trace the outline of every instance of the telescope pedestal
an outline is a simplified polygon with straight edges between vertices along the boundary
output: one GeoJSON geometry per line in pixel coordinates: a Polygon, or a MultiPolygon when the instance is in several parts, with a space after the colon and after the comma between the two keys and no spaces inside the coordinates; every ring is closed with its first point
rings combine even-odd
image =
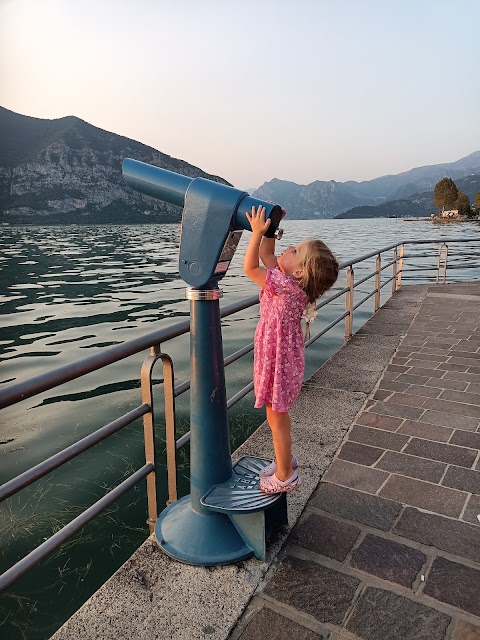
{"type": "Polygon", "coordinates": [[[160,515],[155,526],[155,534],[159,545],[165,553],[174,558],[188,564],[203,566],[210,566],[234,563],[253,555],[253,549],[246,545],[228,516],[209,512],[201,513],[193,510],[189,494],[169,506],[160,515]]]}
{"type": "Polygon", "coordinates": [[[228,516],[221,513],[215,513],[201,504],[202,497],[214,486],[228,481],[232,476],[232,469],[227,411],[219,299],[223,293],[217,288],[200,290],[188,288],[187,296],[191,301],[191,321],[190,344],[191,372],[190,427],[191,435],[190,494],[167,507],[159,516],[155,528],[156,538],[161,548],[169,555],[186,563],[203,566],[233,563],[253,554],[253,549],[246,545],[228,516]]]}

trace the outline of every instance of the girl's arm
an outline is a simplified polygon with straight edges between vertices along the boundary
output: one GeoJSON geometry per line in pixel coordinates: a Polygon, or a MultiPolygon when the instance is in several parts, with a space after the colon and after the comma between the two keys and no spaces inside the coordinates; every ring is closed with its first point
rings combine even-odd
{"type": "Polygon", "coordinates": [[[260,244],[259,253],[260,258],[264,265],[268,268],[275,268],[277,265],[277,258],[275,255],[275,238],[271,238],[263,237],[260,244]]]}
{"type": "Polygon", "coordinates": [[[244,270],[247,276],[262,287],[265,287],[265,282],[267,273],[266,269],[259,266],[259,259],[260,245],[262,241],[263,235],[270,225],[270,220],[265,221],[265,207],[258,207],[257,211],[253,206],[250,216],[247,211],[246,215],[251,227],[252,232],[248,246],[244,258],[244,270]]]}
{"type": "MultiPolygon", "coordinates": [[[[269,238],[263,237],[260,246],[260,250],[259,252],[260,258],[265,266],[265,267],[270,268],[275,268],[277,265],[277,258],[275,254],[275,238],[269,238]]],[[[286,210],[282,209],[282,214],[280,219],[284,218],[286,214],[286,210]]]]}

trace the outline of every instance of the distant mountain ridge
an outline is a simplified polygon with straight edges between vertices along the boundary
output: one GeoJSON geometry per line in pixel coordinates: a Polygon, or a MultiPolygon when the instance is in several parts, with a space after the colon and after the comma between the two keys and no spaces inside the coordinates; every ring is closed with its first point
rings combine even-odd
{"type": "Polygon", "coordinates": [[[280,202],[287,209],[290,219],[332,218],[355,207],[380,204],[385,202],[408,198],[413,195],[432,189],[439,180],[446,176],[451,177],[454,181],[472,174],[480,174],[480,151],[476,151],[462,159],[449,163],[420,167],[395,175],[389,175],[362,182],[348,181],[343,183],[334,181],[316,181],[307,185],[301,185],[291,182],[275,179],[265,183],[253,193],[258,197],[280,202]]]}
{"type": "MultiPolygon", "coordinates": [[[[0,106],[0,221],[16,224],[37,224],[179,222],[181,215],[180,208],[137,193],[127,186],[122,176],[121,167],[124,158],[129,157],[192,177],[203,177],[226,184],[223,178],[206,173],[199,168],[130,139],[98,128],[74,116],[48,120],[21,115],[0,106]]],[[[314,219],[331,218],[354,208],[379,205],[392,201],[409,202],[415,193],[420,197],[446,175],[456,181],[472,174],[480,174],[480,150],[455,162],[416,168],[396,175],[385,176],[362,182],[315,181],[307,185],[276,179],[266,182],[253,193],[259,197],[277,202],[287,209],[290,219],[314,219]]]]}
{"type": "Polygon", "coordinates": [[[40,119],[18,114],[0,107],[0,220],[16,224],[32,223],[36,224],[178,222],[181,217],[181,209],[135,192],[126,185],[121,170],[123,159],[129,157],[192,177],[203,177],[226,184],[230,183],[217,176],[213,176],[186,162],[171,157],[136,141],[102,130],[74,116],[51,120],[40,119]]]}
{"type": "MultiPolygon", "coordinates": [[[[433,202],[434,190],[429,190],[409,197],[385,202],[381,204],[373,206],[359,206],[337,215],[336,218],[343,219],[382,217],[424,217],[429,215],[438,211],[433,202]]],[[[474,174],[455,181],[457,188],[468,196],[471,203],[475,201],[476,193],[480,192],[480,174],[474,174]]]]}

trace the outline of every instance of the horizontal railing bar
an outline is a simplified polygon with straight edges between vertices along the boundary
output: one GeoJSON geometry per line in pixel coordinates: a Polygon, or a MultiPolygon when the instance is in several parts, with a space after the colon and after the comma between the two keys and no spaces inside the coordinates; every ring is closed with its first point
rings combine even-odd
{"type": "Polygon", "coordinates": [[[370,258],[399,246],[406,243],[399,243],[395,243],[373,251],[367,254],[360,256],[349,261],[343,262],[339,264],[339,269],[342,269],[346,267],[351,266],[358,263],[370,258]]]}
{"type": "Polygon", "coordinates": [[[325,306],[337,298],[343,295],[348,291],[349,291],[349,288],[343,288],[343,289],[323,300],[317,305],[316,306],[316,310],[318,310],[323,307],[325,306]]]}
{"type": "Polygon", "coordinates": [[[1,502],[19,491],[75,457],[136,420],[150,411],[150,405],[145,403],[78,441],[16,477],[0,486],[0,502],[1,502]]]}
{"type": "Polygon", "coordinates": [[[347,310],[340,316],[324,327],[324,329],[319,332],[312,337],[305,343],[305,347],[308,347],[314,342],[326,333],[337,324],[350,314],[347,310]]]}
{"type": "MultiPolygon", "coordinates": [[[[434,276],[430,275],[424,275],[418,274],[420,275],[410,275],[412,276],[405,275],[405,279],[412,280],[424,280],[435,283],[435,281],[434,276]]],[[[402,281],[403,283],[403,279],[402,277],[402,281]]]]}
{"type": "Polygon", "coordinates": [[[432,270],[433,271],[437,271],[439,267],[436,266],[432,267],[408,267],[403,269],[404,272],[423,271],[428,271],[432,270]]]}
{"type": "Polygon", "coordinates": [[[438,249],[428,254],[423,253],[413,254],[404,254],[403,258],[405,259],[412,258],[419,258],[423,257],[432,258],[437,257],[438,253],[438,249]]]}
{"type": "Polygon", "coordinates": [[[361,279],[355,282],[354,287],[355,288],[357,287],[366,281],[370,279],[376,275],[376,272],[372,272],[372,273],[361,279]]]}
{"type": "Polygon", "coordinates": [[[254,343],[250,343],[241,349],[235,352],[229,356],[224,360],[224,365],[227,366],[245,355],[250,352],[253,351],[254,347],[254,343]]]}
{"type": "Polygon", "coordinates": [[[190,431],[188,431],[188,432],[179,438],[176,442],[175,447],[176,445],[176,450],[180,450],[184,446],[190,442],[190,431]]]}
{"type": "MultiPolygon", "coordinates": [[[[380,270],[382,271],[392,266],[396,262],[393,260],[383,265],[382,266],[380,270]]],[[[397,262],[398,264],[398,261],[397,262]]],[[[398,274],[398,271],[397,272],[398,274]]]]}
{"type": "Polygon", "coordinates": [[[259,303],[259,294],[250,297],[226,306],[221,309],[221,318],[227,317],[233,314],[259,303]]]}
{"type": "MultiPolygon", "coordinates": [[[[411,280],[424,280],[428,282],[432,282],[434,284],[443,284],[443,282],[437,282],[433,276],[424,275],[426,276],[419,275],[411,276],[405,276],[406,279],[411,280]]],[[[463,279],[459,279],[455,280],[449,279],[450,284],[464,284],[467,282],[463,279]]],[[[443,281],[443,270],[441,270],[439,276],[443,281]]],[[[479,281],[479,277],[469,281],[475,281],[475,282],[479,281]]]]}
{"type": "Polygon", "coordinates": [[[154,464],[148,463],[134,473],[55,534],[35,549],[0,576],[0,591],[2,591],[18,579],[39,562],[48,555],[54,551],[106,508],[154,470],[154,464]]]}
{"type": "Polygon", "coordinates": [[[376,293],[377,293],[377,289],[376,289],[370,293],[355,305],[352,310],[354,311],[363,304],[376,293]]]}
{"type": "MultiPolygon", "coordinates": [[[[478,257],[479,255],[480,257],[480,253],[479,253],[472,251],[468,251],[468,253],[464,254],[463,253],[457,254],[461,257],[465,255],[478,257]]],[[[452,254],[452,258],[456,259],[455,258],[455,254],[452,254]]]]}
{"type": "Polygon", "coordinates": [[[254,384],[255,383],[251,382],[233,396],[227,401],[227,409],[229,409],[233,406],[238,402],[250,392],[254,389],[254,384]]]}
{"type": "Polygon", "coordinates": [[[457,266],[451,264],[449,260],[448,265],[448,270],[453,269],[466,269],[473,268],[478,269],[478,265],[471,265],[461,264],[457,266]]]}
{"type": "Polygon", "coordinates": [[[385,282],[381,284],[380,289],[381,289],[391,282],[393,280],[397,277],[395,276],[390,276],[385,282]]]}
{"type": "Polygon", "coordinates": [[[187,391],[190,387],[190,379],[180,384],[174,388],[174,394],[173,392],[174,397],[176,397],[187,391]]]}

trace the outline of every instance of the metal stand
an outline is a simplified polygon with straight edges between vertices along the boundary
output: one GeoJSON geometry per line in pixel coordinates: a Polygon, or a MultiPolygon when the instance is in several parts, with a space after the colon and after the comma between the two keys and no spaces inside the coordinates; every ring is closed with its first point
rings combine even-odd
{"type": "Polygon", "coordinates": [[[159,516],[155,528],[155,534],[160,547],[169,555],[186,563],[204,566],[232,563],[252,555],[253,551],[242,539],[228,515],[214,512],[202,506],[201,499],[213,486],[228,481],[232,476],[232,469],[227,411],[219,301],[223,294],[218,288],[200,290],[187,287],[186,296],[191,302],[191,325],[190,344],[191,366],[191,407],[190,411],[191,449],[191,493],[167,507],[159,516]]]}

